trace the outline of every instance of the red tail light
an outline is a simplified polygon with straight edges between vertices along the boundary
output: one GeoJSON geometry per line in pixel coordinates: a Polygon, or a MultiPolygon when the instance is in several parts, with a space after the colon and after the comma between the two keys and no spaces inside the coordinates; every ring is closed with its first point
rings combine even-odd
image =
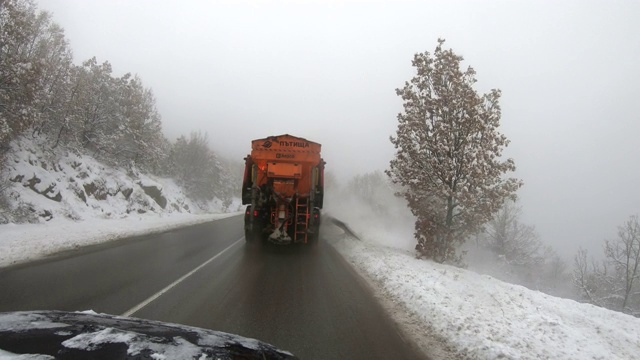
{"type": "Polygon", "coordinates": [[[319,218],[319,214],[314,214],[314,218],[317,219],[319,218]]]}
{"type": "Polygon", "coordinates": [[[253,214],[255,216],[253,217],[258,217],[259,214],[258,210],[254,210],[253,214]]]}

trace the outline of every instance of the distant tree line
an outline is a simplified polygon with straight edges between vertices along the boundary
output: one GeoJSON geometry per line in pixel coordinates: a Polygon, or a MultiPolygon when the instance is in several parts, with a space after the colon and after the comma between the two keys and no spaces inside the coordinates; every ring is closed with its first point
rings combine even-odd
{"type": "Polygon", "coordinates": [[[99,63],[95,57],[85,61],[80,65],[74,65],[71,50],[62,28],[53,21],[49,13],[38,10],[32,0],[0,0],[0,158],[5,156],[12,140],[20,136],[31,135],[43,138],[48,149],[64,148],[92,156],[99,160],[112,165],[138,169],[160,175],[173,177],[186,188],[189,196],[197,200],[210,200],[216,197],[229,201],[234,191],[228,169],[209,147],[206,135],[195,132],[188,137],[182,136],[173,143],[162,134],[162,124],[151,89],[145,87],[139,77],[128,73],[119,77],[114,75],[109,62],[99,63]]]}

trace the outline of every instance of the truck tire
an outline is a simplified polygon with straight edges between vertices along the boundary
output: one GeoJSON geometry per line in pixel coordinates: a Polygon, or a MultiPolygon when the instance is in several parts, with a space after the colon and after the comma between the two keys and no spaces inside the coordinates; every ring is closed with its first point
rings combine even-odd
{"type": "Polygon", "coordinates": [[[245,241],[248,242],[253,242],[254,240],[254,236],[253,232],[246,229],[245,230],[245,241]]]}
{"type": "Polygon", "coordinates": [[[245,226],[245,238],[246,242],[256,242],[260,239],[259,232],[259,227],[257,223],[254,223],[252,229],[249,229],[248,226],[245,226]]]}
{"type": "Polygon", "coordinates": [[[262,242],[263,242],[261,234],[258,232],[245,229],[245,251],[251,253],[258,252],[262,247],[262,242]]]}

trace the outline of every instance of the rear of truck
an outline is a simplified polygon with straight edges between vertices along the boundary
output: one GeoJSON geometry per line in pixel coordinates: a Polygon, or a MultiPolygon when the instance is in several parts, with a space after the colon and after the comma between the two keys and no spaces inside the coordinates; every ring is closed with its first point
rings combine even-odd
{"type": "Polygon", "coordinates": [[[248,205],[245,214],[245,237],[247,241],[268,241],[279,244],[302,243],[312,243],[318,240],[324,194],[324,162],[320,155],[321,145],[305,139],[285,134],[252,141],[252,152],[245,159],[245,168],[242,192],[243,205],[248,205]]]}

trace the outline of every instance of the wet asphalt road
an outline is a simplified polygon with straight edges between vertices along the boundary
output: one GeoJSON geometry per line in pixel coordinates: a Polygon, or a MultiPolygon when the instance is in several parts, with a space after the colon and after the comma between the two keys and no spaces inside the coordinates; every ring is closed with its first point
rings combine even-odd
{"type": "Polygon", "coordinates": [[[325,227],[319,244],[314,247],[246,246],[242,232],[242,215],[160,234],[139,237],[82,250],[51,259],[16,267],[0,269],[0,312],[22,310],[86,310],[119,315],[128,313],[132,316],[219,330],[259,339],[291,352],[303,359],[425,359],[404,340],[362,280],[326,241],[332,229],[325,227]]]}

